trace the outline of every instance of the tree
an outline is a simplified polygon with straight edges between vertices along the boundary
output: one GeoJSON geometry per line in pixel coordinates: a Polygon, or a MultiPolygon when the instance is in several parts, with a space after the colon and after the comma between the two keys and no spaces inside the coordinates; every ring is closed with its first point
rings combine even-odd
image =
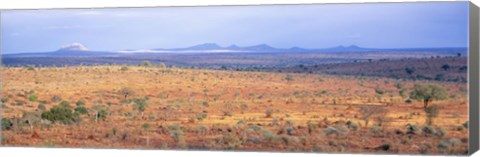
{"type": "Polygon", "coordinates": [[[133,95],[134,93],[134,92],[131,88],[125,87],[123,88],[118,92],[123,95],[125,100],[126,100],[129,95],[133,95]]]}
{"type": "Polygon", "coordinates": [[[383,114],[381,113],[386,113],[386,111],[383,107],[377,106],[362,106],[359,111],[361,115],[361,117],[360,118],[365,121],[365,127],[368,127],[369,122],[372,116],[373,117],[379,115],[383,114]]]}
{"type": "Polygon", "coordinates": [[[450,65],[449,64],[445,64],[442,66],[442,70],[443,68],[446,72],[449,68],[450,70],[450,65]]]}
{"type": "Polygon", "coordinates": [[[415,71],[415,69],[413,68],[405,68],[405,70],[407,74],[412,75],[415,71]]]}
{"type": "Polygon", "coordinates": [[[447,94],[445,88],[444,88],[441,86],[430,84],[415,84],[413,88],[413,90],[410,94],[410,98],[415,100],[419,100],[423,101],[424,105],[424,109],[426,109],[428,107],[429,103],[433,101],[434,100],[443,100],[447,98],[447,94]]]}

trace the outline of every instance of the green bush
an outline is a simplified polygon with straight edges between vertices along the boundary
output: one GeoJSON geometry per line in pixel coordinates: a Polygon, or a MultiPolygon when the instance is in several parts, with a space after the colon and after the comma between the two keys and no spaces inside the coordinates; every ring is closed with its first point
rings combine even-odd
{"type": "Polygon", "coordinates": [[[108,114],[108,112],[104,109],[100,109],[97,114],[97,118],[103,120],[105,120],[108,114]]]}
{"type": "Polygon", "coordinates": [[[13,123],[11,119],[7,118],[2,118],[1,123],[1,130],[11,130],[13,127],[13,123]]]}
{"type": "Polygon", "coordinates": [[[76,102],[76,106],[84,106],[86,104],[85,100],[81,99],[83,100],[79,100],[76,102]]]}
{"type": "Polygon", "coordinates": [[[47,111],[43,111],[41,115],[41,118],[44,119],[51,121],[54,123],[57,122],[59,122],[63,124],[70,124],[79,120],[78,115],[76,114],[74,114],[73,110],[64,106],[59,105],[53,107],[49,110],[47,111]]]}
{"type": "Polygon", "coordinates": [[[34,95],[30,95],[28,99],[30,100],[28,101],[34,102],[38,100],[38,96],[34,95]]]}
{"type": "Polygon", "coordinates": [[[84,114],[88,114],[88,109],[82,106],[79,106],[75,108],[75,112],[76,112],[83,115],[84,114]]]}
{"type": "Polygon", "coordinates": [[[42,111],[44,111],[46,108],[44,103],[40,103],[38,106],[38,109],[42,111]]]}
{"type": "Polygon", "coordinates": [[[71,108],[70,103],[67,101],[62,101],[59,105],[66,108],[71,108]]]}

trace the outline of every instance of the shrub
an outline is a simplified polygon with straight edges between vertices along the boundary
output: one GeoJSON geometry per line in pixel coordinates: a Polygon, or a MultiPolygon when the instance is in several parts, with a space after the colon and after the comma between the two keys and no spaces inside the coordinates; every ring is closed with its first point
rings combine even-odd
{"type": "Polygon", "coordinates": [[[277,135],[267,130],[264,130],[262,134],[264,139],[264,140],[268,141],[272,141],[276,136],[277,135]]]}
{"type": "Polygon", "coordinates": [[[35,68],[33,66],[29,66],[28,65],[27,70],[31,71],[35,71],[35,68]]]}
{"type": "Polygon", "coordinates": [[[152,63],[149,61],[143,61],[143,62],[138,65],[141,66],[148,67],[152,66],[152,63]]]}
{"type": "Polygon", "coordinates": [[[133,95],[134,93],[134,92],[131,88],[125,87],[121,89],[120,88],[119,92],[122,96],[123,94],[125,101],[129,95],[133,95]]]}
{"type": "Polygon", "coordinates": [[[406,99],[405,102],[406,103],[410,104],[414,102],[413,101],[412,99],[406,99]]]}
{"type": "Polygon", "coordinates": [[[184,139],[183,132],[183,131],[179,129],[177,130],[170,131],[170,135],[174,140],[178,142],[178,141],[182,141],[184,139]]]}
{"type": "Polygon", "coordinates": [[[43,111],[41,115],[41,118],[44,119],[54,122],[59,122],[63,124],[70,124],[74,122],[78,121],[78,117],[75,115],[71,109],[63,106],[58,105],[60,106],[55,106],[48,111],[43,111]]]}
{"type": "Polygon", "coordinates": [[[71,108],[71,107],[68,101],[62,101],[59,105],[66,108],[71,108]]]}
{"type": "Polygon", "coordinates": [[[287,81],[293,81],[294,80],[293,76],[289,75],[287,75],[287,77],[286,75],[284,79],[287,81]]]}
{"type": "Polygon", "coordinates": [[[350,121],[349,121],[346,123],[349,129],[353,131],[354,131],[358,130],[359,126],[358,124],[350,121]]]}
{"type": "Polygon", "coordinates": [[[38,106],[38,109],[42,111],[46,110],[45,104],[44,103],[40,103],[38,106]]]}
{"type": "Polygon", "coordinates": [[[427,136],[435,133],[435,131],[433,127],[429,125],[427,125],[422,128],[422,132],[427,136]]]}
{"type": "Polygon", "coordinates": [[[79,106],[75,108],[75,112],[76,112],[83,115],[84,114],[88,114],[88,112],[87,108],[86,108],[82,106],[79,106]]]}
{"type": "Polygon", "coordinates": [[[378,126],[375,125],[375,126],[370,127],[370,130],[374,133],[376,134],[381,132],[383,129],[382,127],[378,126]]]}
{"type": "Polygon", "coordinates": [[[82,100],[78,100],[76,103],[76,106],[84,106],[86,104],[85,100],[81,99],[82,100]]]}
{"type": "Polygon", "coordinates": [[[58,102],[62,100],[63,99],[59,96],[56,95],[52,97],[51,100],[53,102],[58,102]]]}
{"type": "Polygon", "coordinates": [[[97,114],[98,115],[96,115],[98,119],[103,120],[105,120],[108,114],[108,112],[104,109],[100,109],[97,114]]]}
{"type": "Polygon", "coordinates": [[[268,118],[272,117],[273,111],[272,109],[267,109],[265,112],[267,118],[268,118]]]}
{"type": "Polygon", "coordinates": [[[434,135],[440,137],[442,137],[448,134],[448,132],[447,131],[442,129],[437,129],[439,130],[435,131],[434,135]]]}
{"type": "Polygon", "coordinates": [[[2,118],[1,121],[1,130],[11,130],[13,127],[13,123],[11,119],[7,118],[2,118]]]}
{"type": "Polygon", "coordinates": [[[407,129],[406,133],[409,134],[414,134],[418,131],[420,130],[418,126],[413,124],[414,125],[410,124],[407,124],[407,126],[406,131],[407,129]]]}
{"type": "Polygon", "coordinates": [[[135,110],[139,110],[138,111],[143,113],[148,105],[147,100],[145,99],[139,98],[136,98],[132,99],[132,100],[134,104],[133,107],[135,110]]]}
{"type": "Polygon", "coordinates": [[[203,112],[200,112],[199,114],[198,112],[196,116],[197,120],[201,121],[207,117],[207,113],[203,112]]]}
{"type": "Polygon", "coordinates": [[[125,72],[123,71],[128,71],[128,67],[126,66],[122,66],[120,69],[120,71],[125,72]]]}
{"type": "Polygon", "coordinates": [[[34,95],[30,95],[28,99],[30,100],[28,101],[34,102],[38,100],[38,96],[34,95]]]}
{"type": "Polygon", "coordinates": [[[142,127],[144,130],[148,130],[150,128],[150,124],[148,123],[144,123],[143,122],[142,127]]]}

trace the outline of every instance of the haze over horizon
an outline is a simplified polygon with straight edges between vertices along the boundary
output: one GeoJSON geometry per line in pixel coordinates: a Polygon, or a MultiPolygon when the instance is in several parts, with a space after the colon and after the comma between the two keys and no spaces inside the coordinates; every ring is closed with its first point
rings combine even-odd
{"type": "Polygon", "coordinates": [[[113,51],[133,49],[182,48],[205,43],[215,43],[224,47],[231,45],[246,46],[265,44],[278,48],[285,48],[298,47],[311,49],[355,45],[368,48],[420,48],[449,47],[468,47],[468,2],[432,2],[430,3],[397,3],[298,5],[198,7],[125,8],[113,9],[68,9],[46,10],[20,10],[2,11],[1,18],[1,52],[6,53],[31,52],[44,52],[58,50],[62,45],[78,42],[84,44],[91,50],[104,51],[113,51]]]}

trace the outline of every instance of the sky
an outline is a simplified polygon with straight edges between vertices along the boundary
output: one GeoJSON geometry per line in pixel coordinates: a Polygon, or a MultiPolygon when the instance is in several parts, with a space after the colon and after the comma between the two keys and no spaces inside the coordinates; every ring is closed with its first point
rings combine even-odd
{"type": "Polygon", "coordinates": [[[361,47],[376,48],[468,47],[468,2],[425,2],[423,3],[393,3],[293,5],[189,7],[130,8],[90,9],[21,10],[9,10],[1,12],[0,35],[2,53],[38,52],[54,51],[65,45],[76,42],[83,44],[91,50],[106,51],[113,51],[135,49],[173,48],[181,48],[206,43],[216,43],[222,46],[236,45],[245,46],[264,44],[279,48],[289,48],[295,46],[305,48],[327,48],[342,45],[356,45],[361,47]]]}

